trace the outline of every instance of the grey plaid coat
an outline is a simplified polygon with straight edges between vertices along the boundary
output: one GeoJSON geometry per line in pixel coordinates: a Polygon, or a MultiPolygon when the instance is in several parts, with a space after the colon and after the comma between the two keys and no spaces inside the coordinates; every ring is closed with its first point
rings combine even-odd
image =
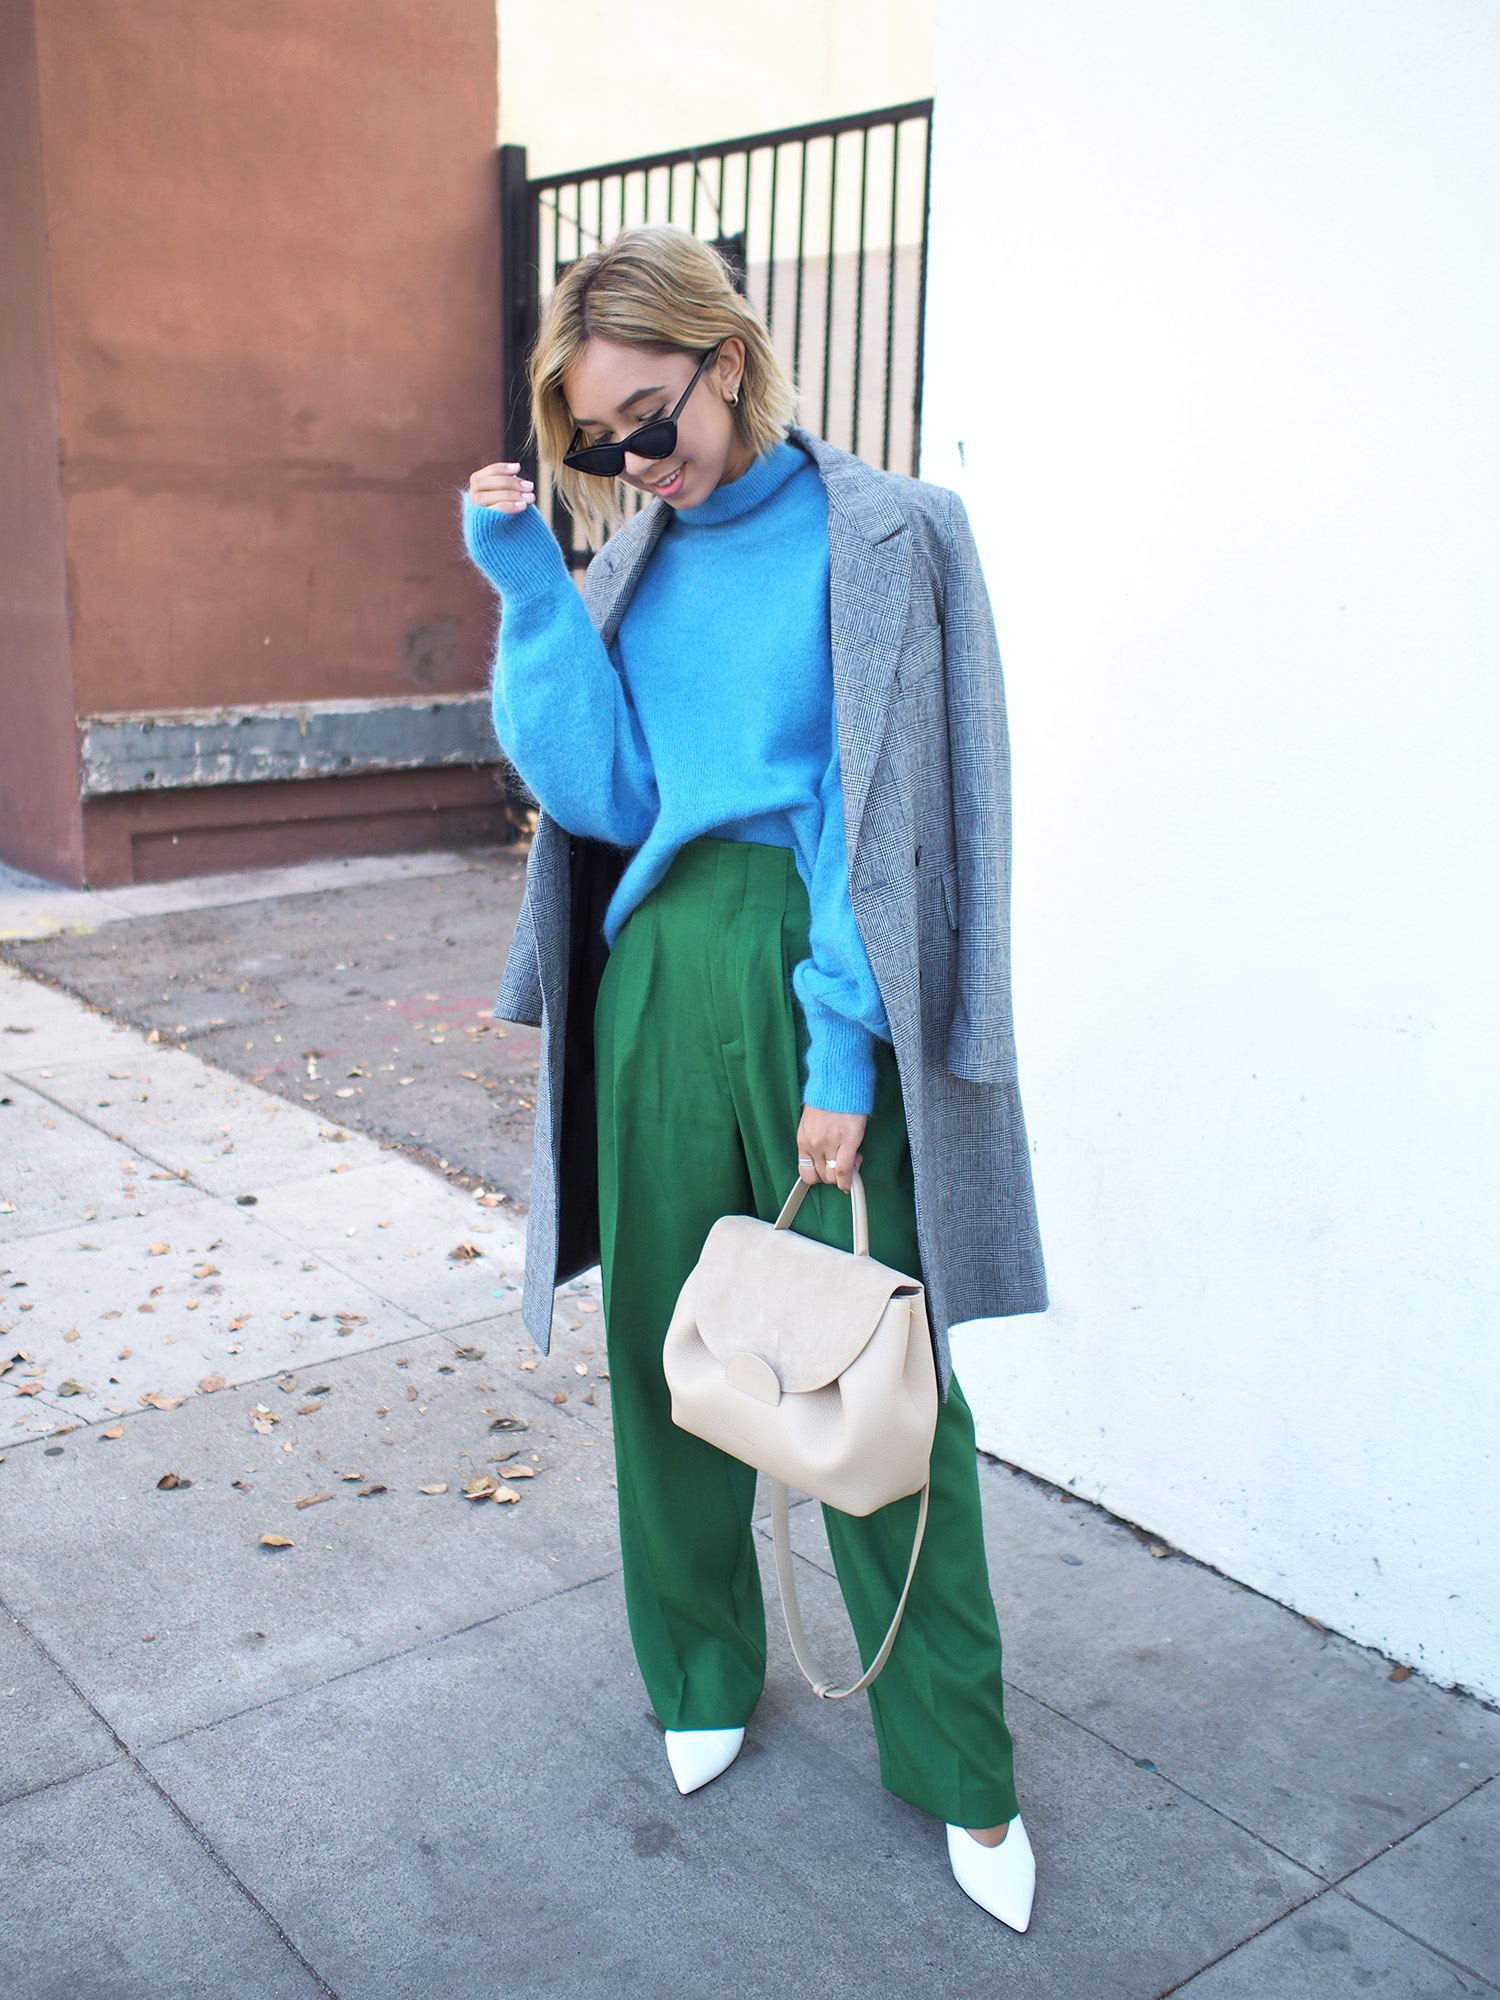
{"type": "MultiPolygon", "coordinates": [[[[1039,1311],[1048,1303],[1017,1074],[1011,1011],[1009,755],[1001,667],[987,592],[965,511],[951,491],[876,470],[797,429],[791,437],[814,457],[828,490],[831,642],[853,908],[889,1021],[909,1128],[919,1243],[944,1384],[948,1376],[947,1328],[965,1319],[1039,1311]]],[[[601,920],[626,857],[569,833],[541,813],[531,851],[525,899],[494,1011],[542,1030],[523,1316],[544,1351],[550,1342],[554,1287],[598,1259],[592,1011],[606,953],[601,920]]],[[[609,644],[668,516],[654,503],[612,539],[590,564],[583,593],[596,628],[609,644]]]]}

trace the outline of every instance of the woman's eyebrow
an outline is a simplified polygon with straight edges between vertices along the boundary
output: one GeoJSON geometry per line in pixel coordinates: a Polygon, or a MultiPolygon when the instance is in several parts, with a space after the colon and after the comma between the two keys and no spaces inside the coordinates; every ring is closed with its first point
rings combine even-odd
{"type": "MultiPolygon", "coordinates": [[[[642,387],[635,391],[620,404],[618,413],[623,414],[642,399],[666,394],[665,385],[642,387]]],[[[579,430],[605,427],[605,420],[587,418],[575,415],[572,420],[579,430]]]]}

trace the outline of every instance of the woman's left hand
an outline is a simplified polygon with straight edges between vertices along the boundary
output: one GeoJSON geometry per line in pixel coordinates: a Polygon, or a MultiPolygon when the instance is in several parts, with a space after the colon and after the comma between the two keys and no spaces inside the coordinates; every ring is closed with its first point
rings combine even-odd
{"type": "Polygon", "coordinates": [[[851,1188],[853,1170],[863,1163],[859,1148],[867,1126],[867,1117],[862,1114],[839,1114],[804,1105],[797,1134],[800,1178],[812,1185],[821,1182],[837,1185],[846,1192],[851,1188]]]}

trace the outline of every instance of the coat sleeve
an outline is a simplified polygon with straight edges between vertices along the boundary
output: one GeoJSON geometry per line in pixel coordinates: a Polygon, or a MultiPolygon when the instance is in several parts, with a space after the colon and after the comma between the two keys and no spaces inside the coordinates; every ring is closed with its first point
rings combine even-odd
{"type": "Polygon", "coordinates": [[[991,606],[975,541],[961,500],[953,493],[945,542],[943,638],[956,851],[958,952],[957,984],[945,1063],[951,1075],[983,1085],[1009,1083],[1016,1077],[1011,991],[1010,934],[1011,855],[1010,762],[1002,671],[991,606]]]}

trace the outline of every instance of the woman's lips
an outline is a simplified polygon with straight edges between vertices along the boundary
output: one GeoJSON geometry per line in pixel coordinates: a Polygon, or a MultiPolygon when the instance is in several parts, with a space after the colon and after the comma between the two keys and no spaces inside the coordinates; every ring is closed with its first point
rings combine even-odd
{"type": "Polygon", "coordinates": [[[684,467],[679,466],[667,478],[651,482],[652,490],[662,497],[672,497],[683,483],[684,467]]]}

